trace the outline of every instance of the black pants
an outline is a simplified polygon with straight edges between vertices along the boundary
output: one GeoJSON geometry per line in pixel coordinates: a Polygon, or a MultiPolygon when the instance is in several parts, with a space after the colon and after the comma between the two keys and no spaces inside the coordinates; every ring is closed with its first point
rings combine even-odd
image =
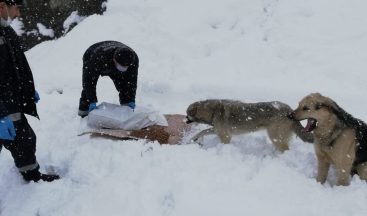
{"type": "Polygon", "coordinates": [[[0,152],[3,146],[10,151],[13,158],[16,166],[20,172],[23,172],[35,169],[39,166],[38,165],[35,154],[36,150],[36,136],[34,132],[28,123],[26,118],[23,114],[21,120],[13,122],[16,132],[16,136],[14,140],[6,140],[0,139],[0,152]]]}

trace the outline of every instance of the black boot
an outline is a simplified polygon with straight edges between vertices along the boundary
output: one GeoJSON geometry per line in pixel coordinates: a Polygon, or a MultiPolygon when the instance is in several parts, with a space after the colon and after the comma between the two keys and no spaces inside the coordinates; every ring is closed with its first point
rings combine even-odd
{"type": "Polygon", "coordinates": [[[60,179],[60,176],[56,174],[43,174],[41,173],[40,179],[47,182],[52,182],[52,181],[60,179]]]}
{"type": "Polygon", "coordinates": [[[55,174],[43,174],[39,172],[39,166],[38,168],[31,170],[23,172],[20,172],[22,175],[25,181],[32,181],[37,182],[40,180],[46,181],[47,182],[51,182],[55,180],[60,179],[60,176],[59,176],[55,174]]]}

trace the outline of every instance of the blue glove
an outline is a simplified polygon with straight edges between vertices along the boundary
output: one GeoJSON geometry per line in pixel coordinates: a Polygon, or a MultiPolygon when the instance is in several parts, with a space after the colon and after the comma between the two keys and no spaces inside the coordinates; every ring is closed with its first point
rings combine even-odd
{"type": "Polygon", "coordinates": [[[93,103],[89,104],[88,112],[89,111],[90,112],[95,109],[97,109],[97,107],[96,103],[93,103]]]}
{"type": "Polygon", "coordinates": [[[0,139],[7,140],[14,140],[16,135],[16,134],[13,122],[12,121],[8,116],[7,116],[0,119],[0,139]]]}
{"type": "Polygon", "coordinates": [[[126,104],[127,106],[134,110],[136,106],[135,102],[130,102],[126,104]]]}
{"type": "Polygon", "coordinates": [[[40,99],[39,93],[36,91],[35,92],[34,99],[35,103],[39,103],[38,102],[40,99]]]}

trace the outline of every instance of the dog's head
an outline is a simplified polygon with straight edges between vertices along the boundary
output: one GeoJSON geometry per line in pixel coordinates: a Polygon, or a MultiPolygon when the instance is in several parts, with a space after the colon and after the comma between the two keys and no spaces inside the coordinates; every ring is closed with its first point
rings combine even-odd
{"type": "Polygon", "coordinates": [[[298,106],[291,115],[292,118],[298,121],[307,120],[307,124],[304,129],[306,132],[310,132],[321,127],[330,127],[334,124],[337,117],[335,114],[336,110],[338,110],[338,106],[333,100],[318,93],[314,93],[307,96],[300,101],[298,106]]]}
{"type": "Polygon", "coordinates": [[[206,101],[201,101],[195,102],[189,105],[186,112],[187,114],[186,119],[187,117],[187,123],[195,122],[199,123],[212,124],[213,118],[214,113],[216,112],[216,108],[217,108],[220,102],[215,100],[204,100],[206,101]]]}

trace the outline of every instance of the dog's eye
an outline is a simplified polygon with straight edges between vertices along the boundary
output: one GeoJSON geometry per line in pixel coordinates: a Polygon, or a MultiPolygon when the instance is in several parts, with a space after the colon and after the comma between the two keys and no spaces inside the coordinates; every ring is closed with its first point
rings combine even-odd
{"type": "Polygon", "coordinates": [[[315,107],[316,110],[318,110],[322,108],[322,104],[316,104],[315,107]]]}
{"type": "Polygon", "coordinates": [[[306,106],[305,106],[301,109],[304,111],[309,111],[310,109],[306,106]]]}

